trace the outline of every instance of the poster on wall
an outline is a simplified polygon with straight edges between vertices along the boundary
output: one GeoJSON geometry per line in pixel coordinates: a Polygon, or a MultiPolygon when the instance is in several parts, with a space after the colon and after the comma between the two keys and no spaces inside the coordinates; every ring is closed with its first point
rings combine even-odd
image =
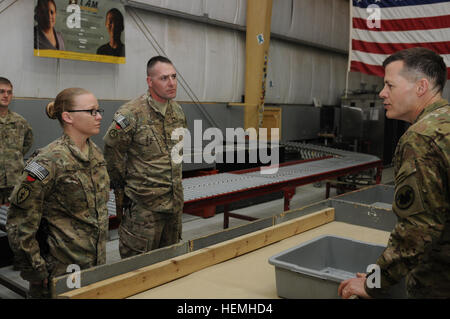
{"type": "Polygon", "coordinates": [[[124,7],[120,0],[34,0],[34,55],[41,57],[59,58],[121,64],[125,64],[125,43],[124,20],[125,12],[124,7]]]}

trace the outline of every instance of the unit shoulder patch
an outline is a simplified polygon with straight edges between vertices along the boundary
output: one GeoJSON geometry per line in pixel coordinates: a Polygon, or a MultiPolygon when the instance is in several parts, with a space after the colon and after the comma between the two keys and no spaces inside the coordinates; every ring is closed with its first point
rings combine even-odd
{"type": "MultiPolygon", "coordinates": [[[[118,136],[118,132],[115,130],[110,130],[109,135],[110,137],[115,138],[118,136]]],[[[118,124],[116,124],[116,128],[119,129],[121,128],[119,128],[118,126],[117,128],[118,124]]]]}
{"type": "Polygon", "coordinates": [[[413,188],[409,185],[404,185],[399,189],[395,195],[395,201],[398,208],[405,210],[409,208],[414,202],[415,198],[415,193],[413,188]]]}
{"type": "Polygon", "coordinates": [[[394,194],[393,210],[399,217],[406,218],[421,212],[425,211],[423,200],[420,188],[419,189],[416,173],[414,173],[407,176],[398,186],[394,194]]]}
{"type": "Polygon", "coordinates": [[[16,200],[17,204],[20,204],[26,200],[30,195],[31,191],[30,187],[26,185],[22,185],[20,189],[18,191],[16,196],[17,196],[16,200]]]}

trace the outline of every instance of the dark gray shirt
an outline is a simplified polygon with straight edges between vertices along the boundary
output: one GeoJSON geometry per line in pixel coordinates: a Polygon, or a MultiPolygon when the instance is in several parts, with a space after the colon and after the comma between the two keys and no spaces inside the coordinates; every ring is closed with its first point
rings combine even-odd
{"type": "Polygon", "coordinates": [[[57,42],[56,47],[51,44],[40,28],[36,26],[34,29],[34,49],[47,50],[65,50],[64,42],[61,32],[56,32],[54,28],[53,30],[54,34],[57,42]]]}

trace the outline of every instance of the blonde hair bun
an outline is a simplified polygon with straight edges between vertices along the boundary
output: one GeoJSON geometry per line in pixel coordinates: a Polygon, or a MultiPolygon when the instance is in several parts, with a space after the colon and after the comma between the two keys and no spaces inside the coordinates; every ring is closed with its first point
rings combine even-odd
{"type": "Polygon", "coordinates": [[[53,101],[49,103],[48,104],[46,107],[46,112],[47,116],[51,119],[56,119],[57,117],[55,110],[55,102],[53,101]]]}

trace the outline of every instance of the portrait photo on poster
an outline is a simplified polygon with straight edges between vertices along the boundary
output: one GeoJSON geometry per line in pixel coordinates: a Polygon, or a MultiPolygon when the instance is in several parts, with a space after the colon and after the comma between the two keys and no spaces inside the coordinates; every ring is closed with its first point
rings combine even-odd
{"type": "Polygon", "coordinates": [[[100,1],[84,0],[34,0],[34,56],[47,57],[111,63],[125,63],[125,26],[124,21],[125,13],[124,6],[120,0],[104,0],[100,1]]]}
{"type": "Polygon", "coordinates": [[[61,32],[55,30],[56,19],[57,13],[56,8],[56,4],[54,0],[38,0],[34,10],[34,18],[35,22],[34,31],[34,48],[44,50],[48,49],[51,50],[65,50],[64,41],[61,32]]]}

